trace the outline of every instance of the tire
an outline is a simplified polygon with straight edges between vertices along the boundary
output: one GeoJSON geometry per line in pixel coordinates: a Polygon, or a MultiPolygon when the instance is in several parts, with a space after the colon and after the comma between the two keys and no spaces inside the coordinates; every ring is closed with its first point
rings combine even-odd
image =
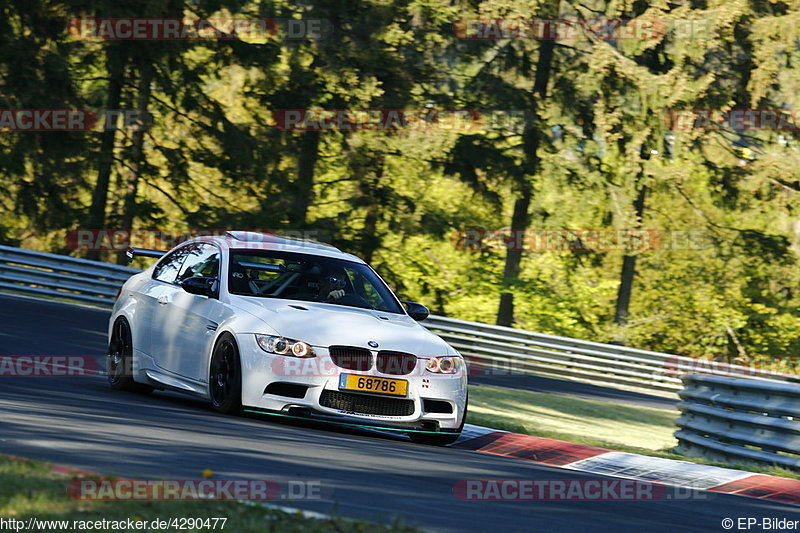
{"type": "Polygon", "coordinates": [[[465,424],[467,416],[468,400],[468,396],[467,394],[462,421],[458,429],[454,432],[430,433],[422,433],[410,432],[408,434],[412,442],[420,444],[442,446],[454,443],[460,436],[465,424]]]}
{"type": "Polygon", "coordinates": [[[131,330],[129,324],[125,318],[118,318],[114,324],[107,356],[107,373],[109,384],[112,389],[142,393],[146,394],[153,391],[153,386],[137,383],[132,377],[133,361],[133,350],[131,330]]]}
{"type": "Polygon", "coordinates": [[[239,414],[242,408],[241,399],[241,367],[238,348],[232,336],[226,333],[222,335],[215,345],[211,360],[209,374],[209,396],[215,411],[225,414],[239,414]]]}

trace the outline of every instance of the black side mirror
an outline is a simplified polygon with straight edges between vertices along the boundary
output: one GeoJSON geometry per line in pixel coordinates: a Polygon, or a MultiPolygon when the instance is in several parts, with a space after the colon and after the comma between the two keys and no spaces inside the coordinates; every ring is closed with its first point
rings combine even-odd
{"type": "Polygon", "coordinates": [[[421,304],[414,302],[406,301],[402,301],[406,308],[408,315],[412,318],[417,321],[422,321],[426,319],[429,315],[429,311],[427,307],[421,304]]]}
{"type": "Polygon", "coordinates": [[[211,297],[216,297],[218,282],[217,278],[212,278],[201,276],[193,276],[180,281],[180,286],[188,293],[211,297]]]}

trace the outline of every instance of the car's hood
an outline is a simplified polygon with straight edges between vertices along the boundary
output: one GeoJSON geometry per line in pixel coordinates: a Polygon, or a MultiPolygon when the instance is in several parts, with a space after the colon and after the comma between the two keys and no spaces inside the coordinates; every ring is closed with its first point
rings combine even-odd
{"type": "Polygon", "coordinates": [[[456,352],[439,337],[425,329],[408,316],[332,304],[249,297],[240,297],[231,302],[236,306],[258,317],[281,336],[295,340],[301,340],[315,346],[345,345],[377,349],[368,345],[369,340],[377,342],[380,350],[397,350],[421,356],[449,355],[456,352]]]}

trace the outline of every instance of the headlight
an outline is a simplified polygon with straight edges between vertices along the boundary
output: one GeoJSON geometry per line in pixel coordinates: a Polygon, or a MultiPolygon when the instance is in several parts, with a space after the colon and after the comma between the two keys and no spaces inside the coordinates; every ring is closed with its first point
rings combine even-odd
{"type": "Polygon", "coordinates": [[[301,341],[297,341],[280,337],[258,334],[255,335],[258,344],[261,349],[268,353],[298,357],[303,358],[315,357],[315,353],[309,344],[301,341]]]}
{"type": "Polygon", "coordinates": [[[460,369],[462,362],[461,356],[448,356],[446,357],[434,357],[428,360],[426,366],[426,370],[433,373],[448,374],[455,374],[460,369]]]}

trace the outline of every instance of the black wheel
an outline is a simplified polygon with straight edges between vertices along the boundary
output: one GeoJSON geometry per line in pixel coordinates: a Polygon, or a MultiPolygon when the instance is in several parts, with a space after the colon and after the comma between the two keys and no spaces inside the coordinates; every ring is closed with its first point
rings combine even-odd
{"type": "Polygon", "coordinates": [[[468,397],[467,395],[462,421],[456,432],[428,433],[417,433],[413,432],[407,433],[412,441],[419,444],[444,446],[454,443],[459,437],[464,428],[467,416],[468,401],[468,397]]]}
{"type": "Polygon", "coordinates": [[[228,414],[238,414],[241,410],[241,372],[238,348],[232,336],[225,334],[218,341],[213,351],[210,367],[209,382],[210,396],[214,409],[221,413],[228,414]]]}
{"type": "Polygon", "coordinates": [[[147,393],[152,392],[153,387],[135,382],[132,375],[133,363],[133,352],[132,337],[129,325],[126,319],[120,318],[115,322],[112,332],[107,359],[107,373],[109,383],[112,389],[147,393]]]}

